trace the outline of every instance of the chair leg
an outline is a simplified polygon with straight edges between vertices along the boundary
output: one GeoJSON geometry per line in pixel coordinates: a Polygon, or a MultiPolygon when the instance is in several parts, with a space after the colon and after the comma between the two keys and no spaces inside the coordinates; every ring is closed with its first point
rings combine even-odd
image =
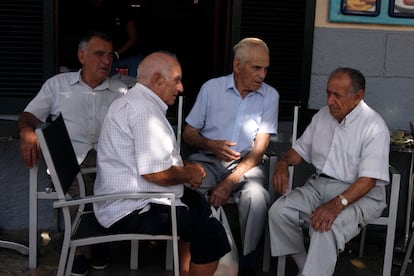
{"type": "Polygon", "coordinates": [[[383,271],[383,276],[391,276],[392,265],[394,248],[395,230],[395,222],[394,220],[394,225],[388,224],[387,229],[386,243],[385,250],[384,258],[383,271]]]}
{"type": "Polygon", "coordinates": [[[172,242],[172,253],[174,260],[174,276],[178,276],[180,275],[179,270],[179,254],[178,243],[178,239],[173,239],[172,242]]]}
{"type": "Polygon", "coordinates": [[[29,207],[30,205],[29,212],[29,269],[33,269],[37,267],[37,221],[38,217],[37,216],[38,206],[37,189],[37,185],[38,165],[35,165],[29,172],[30,177],[29,184],[29,207]]]}
{"type": "Polygon", "coordinates": [[[68,239],[64,239],[62,246],[61,252],[60,254],[59,263],[58,267],[57,276],[63,276],[65,272],[65,268],[68,267],[69,267],[69,274],[72,267],[72,263],[69,264],[68,258],[69,250],[69,243],[68,239]]]}
{"type": "Polygon", "coordinates": [[[270,236],[269,231],[267,226],[265,230],[264,245],[263,254],[262,271],[265,272],[269,272],[270,270],[271,253],[270,250],[270,236]]]}
{"type": "Polygon", "coordinates": [[[364,248],[365,244],[366,232],[366,226],[362,227],[361,231],[361,235],[359,251],[359,258],[362,258],[363,256],[364,248]]]}
{"type": "Polygon", "coordinates": [[[399,275],[400,276],[404,276],[406,273],[407,266],[411,255],[413,251],[414,243],[414,235],[412,232],[411,236],[406,252],[404,258],[399,275]]]}
{"type": "MultiPolygon", "coordinates": [[[[66,270],[65,275],[69,276],[70,274],[71,276],[71,271],[73,266],[74,258],[76,250],[76,247],[71,247],[69,252],[69,256],[67,257],[66,270]]],[[[58,274],[56,275],[59,275],[59,271],[58,274]]]]}
{"type": "Polygon", "coordinates": [[[138,253],[139,241],[137,240],[131,240],[131,244],[130,261],[130,269],[133,270],[138,270],[138,253]]]}
{"type": "Polygon", "coordinates": [[[172,240],[167,240],[166,245],[166,253],[165,270],[168,271],[172,271],[173,269],[173,244],[172,240]]]}
{"type": "Polygon", "coordinates": [[[277,272],[277,276],[283,276],[285,275],[286,261],[286,256],[279,256],[278,259],[277,272]]]}

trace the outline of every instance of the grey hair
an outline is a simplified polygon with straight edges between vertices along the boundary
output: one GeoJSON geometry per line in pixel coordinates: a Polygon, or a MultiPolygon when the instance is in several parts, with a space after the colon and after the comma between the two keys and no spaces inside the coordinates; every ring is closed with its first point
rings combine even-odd
{"type": "Polygon", "coordinates": [[[88,44],[93,37],[97,37],[100,38],[105,41],[108,42],[112,43],[112,37],[109,35],[103,32],[92,30],[91,30],[81,38],[81,40],[78,45],[78,50],[86,51],[88,47],[88,44]]]}
{"type": "Polygon", "coordinates": [[[365,93],[365,88],[366,82],[365,78],[361,72],[359,70],[347,67],[339,67],[332,71],[329,76],[329,80],[330,80],[338,75],[343,74],[345,74],[349,76],[351,80],[351,90],[350,92],[355,94],[356,93],[360,90],[364,91],[365,93]]]}
{"type": "Polygon", "coordinates": [[[249,56],[249,52],[248,50],[252,48],[263,48],[269,55],[269,49],[266,43],[262,40],[258,38],[253,37],[249,37],[243,39],[236,44],[233,48],[234,54],[235,59],[239,59],[242,64],[248,61],[249,56]]]}

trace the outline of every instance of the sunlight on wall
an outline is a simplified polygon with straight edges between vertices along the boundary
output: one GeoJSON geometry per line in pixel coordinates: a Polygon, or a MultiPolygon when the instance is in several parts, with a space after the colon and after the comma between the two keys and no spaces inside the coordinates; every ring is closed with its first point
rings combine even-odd
{"type": "Polygon", "coordinates": [[[329,0],[316,0],[315,23],[315,27],[343,28],[347,28],[370,29],[382,30],[405,31],[414,31],[414,26],[395,26],[375,24],[366,24],[344,23],[328,22],[329,4],[329,0]]]}

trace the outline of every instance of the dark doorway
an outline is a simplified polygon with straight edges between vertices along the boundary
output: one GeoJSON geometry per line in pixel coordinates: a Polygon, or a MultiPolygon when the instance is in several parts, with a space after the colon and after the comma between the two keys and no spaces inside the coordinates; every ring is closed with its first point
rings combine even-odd
{"type": "MultiPolygon", "coordinates": [[[[316,0],[292,0],[288,1],[274,0],[125,0],[134,6],[135,17],[138,34],[138,48],[143,55],[156,50],[167,50],[176,54],[183,67],[183,77],[185,101],[184,114],[188,112],[192,105],[199,89],[203,82],[210,78],[231,72],[232,46],[240,39],[249,36],[259,37],[266,41],[271,51],[271,64],[266,81],[277,89],[281,95],[280,114],[280,119],[289,119],[293,105],[307,105],[309,94],[315,4],[316,0]]],[[[79,39],[79,34],[83,31],[81,26],[75,24],[85,2],[94,0],[58,0],[58,62],[71,55],[76,63],[76,44],[79,39]]]]}
{"type": "Polygon", "coordinates": [[[268,44],[270,52],[270,67],[266,78],[266,82],[275,87],[280,94],[280,109],[279,118],[288,120],[292,119],[292,114],[293,106],[298,105],[307,107],[308,102],[311,71],[314,21],[316,0],[235,0],[235,3],[240,2],[239,6],[235,5],[236,11],[239,15],[235,17],[234,34],[238,29],[240,33],[235,35],[237,40],[237,35],[241,38],[251,36],[256,36],[263,39],[268,44]]]}
{"type": "MultiPolygon", "coordinates": [[[[227,56],[230,42],[226,40],[230,37],[231,0],[224,0],[201,0],[197,1],[191,0],[128,0],[133,6],[138,36],[138,49],[144,55],[156,50],[166,50],[176,54],[183,68],[183,80],[186,98],[191,102],[202,83],[211,77],[226,73],[225,71],[228,67],[229,57],[227,56]]],[[[81,32],[86,32],[79,23],[79,17],[82,8],[89,0],[59,0],[58,17],[59,26],[58,39],[59,43],[58,58],[58,64],[68,59],[68,54],[72,60],[70,67],[78,66],[76,54],[77,44],[81,36],[81,32]]]]}

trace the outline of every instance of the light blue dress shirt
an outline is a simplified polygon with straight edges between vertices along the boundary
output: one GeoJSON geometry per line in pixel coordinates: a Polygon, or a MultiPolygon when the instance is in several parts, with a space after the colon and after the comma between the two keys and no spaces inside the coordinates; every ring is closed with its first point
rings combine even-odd
{"type": "Polygon", "coordinates": [[[233,150],[240,152],[251,150],[257,133],[263,133],[276,134],[278,123],[279,95],[276,89],[265,83],[262,84],[259,90],[251,92],[243,99],[235,86],[233,74],[212,79],[203,84],[198,95],[195,103],[190,113],[186,118],[186,122],[194,128],[200,129],[202,136],[208,139],[217,140],[229,140],[237,143],[233,150]]]}

